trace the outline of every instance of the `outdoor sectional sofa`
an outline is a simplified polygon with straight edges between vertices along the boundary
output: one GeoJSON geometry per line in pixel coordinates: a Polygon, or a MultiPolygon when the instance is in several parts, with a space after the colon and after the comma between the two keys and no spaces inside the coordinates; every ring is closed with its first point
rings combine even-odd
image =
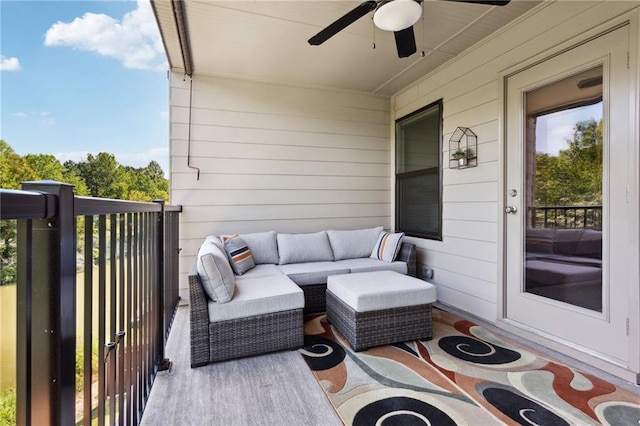
{"type": "Polygon", "coordinates": [[[601,299],[600,294],[602,283],[602,232],[598,230],[584,229],[547,229],[529,228],[526,234],[526,282],[528,291],[543,296],[597,310],[601,309],[601,299]]]}
{"type": "Polygon", "coordinates": [[[386,233],[382,227],[355,230],[333,230],[302,234],[279,234],[274,231],[249,234],[206,237],[189,274],[190,302],[191,365],[195,367],[219,361],[303,346],[303,313],[325,312],[327,279],[332,275],[386,270],[416,276],[416,254],[415,245],[402,241],[403,234],[386,233]]]}

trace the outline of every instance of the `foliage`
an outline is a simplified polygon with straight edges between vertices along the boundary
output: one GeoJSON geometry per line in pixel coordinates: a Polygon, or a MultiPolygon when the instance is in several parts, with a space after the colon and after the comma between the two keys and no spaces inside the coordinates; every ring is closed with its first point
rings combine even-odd
{"type": "Polygon", "coordinates": [[[85,196],[89,195],[89,191],[86,184],[82,178],[72,170],[68,169],[57,160],[53,155],[43,154],[28,154],[23,157],[27,164],[36,174],[39,180],[50,180],[67,183],[73,185],[75,194],[85,196]]]}
{"type": "Polygon", "coordinates": [[[602,120],[598,123],[594,120],[588,120],[577,123],[574,128],[573,140],[568,140],[568,148],[560,151],[557,156],[541,153],[536,153],[536,175],[535,204],[539,206],[584,205],[602,205],[603,140],[602,136],[603,126],[602,120]]]}
{"type": "Polygon", "coordinates": [[[473,154],[471,149],[457,149],[452,155],[451,153],[451,157],[452,159],[471,158],[473,154]]]}
{"type": "Polygon", "coordinates": [[[10,426],[16,424],[16,392],[15,388],[9,388],[0,390],[0,424],[10,426]]]}
{"type": "Polygon", "coordinates": [[[120,165],[116,160],[114,155],[102,152],[96,155],[88,154],[86,161],[76,162],[68,161],[63,164],[65,168],[77,174],[86,184],[90,195],[94,197],[121,199],[136,201],[152,201],[156,199],[168,200],[168,182],[159,164],[155,161],[151,161],[148,166],[141,168],[136,168],[120,165]]]}
{"type": "Polygon", "coordinates": [[[0,223],[0,285],[14,283],[16,282],[17,267],[16,224],[16,220],[2,220],[0,223]]]}
{"type": "MultiPolygon", "coordinates": [[[[44,154],[28,154],[24,156],[18,155],[9,144],[0,139],[0,187],[7,189],[20,189],[21,181],[50,180],[68,183],[74,186],[74,191],[76,195],[150,202],[156,199],[168,200],[168,182],[160,165],[155,161],[151,161],[146,167],[136,168],[120,165],[113,154],[102,152],[96,155],[88,154],[86,159],[78,162],[67,161],[63,164],[52,155],[44,154]]],[[[16,272],[16,221],[12,220],[0,221],[0,285],[15,282],[16,272]]],[[[77,226],[79,239],[85,234],[82,220],[78,220],[77,226]]]]}
{"type": "MultiPolygon", "coordinates": [[[[75,374],[76,394],[82,391],[84,387],[84,345],[82,341],[80,341],[77,346],[75,361],[75,374]]],[[[96,341],[92,342],[91,362],[92,382],[97,380],[98,370],[98,345],[96,341]]]]}
{"type": "Polygon", "coordinates": [[[2,188],[11,189],[20,189],[20,182],[27,181],[36,180],[38,175],[30,168],[25,159],[19,156],[5,141],[0,139],[0,184],[2,188]]]}

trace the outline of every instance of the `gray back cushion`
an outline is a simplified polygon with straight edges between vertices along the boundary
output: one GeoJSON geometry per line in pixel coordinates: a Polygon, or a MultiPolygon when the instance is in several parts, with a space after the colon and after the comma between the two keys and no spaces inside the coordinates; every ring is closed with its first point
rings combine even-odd
{"type": "Polygon", "coordinates": [[[599,259],[602,259],[602,231],[586,229],[577,243],[575,253],[576,255],[599,259]]]}
{"type": "Polygon", "coordinates": [[[581,238],[584,231],[581,229],[558,229],[555,234],[553,246],[553,250],[554,254],[558,254],[567,255],[571,256],[576,254],[577,241],[581,238]]]}
{"type": "Polygon", "coordinates": [[[528,228],[526,231],[526,248],[527,252],[550,254],[553,253],[553,247],[555,236],[555,229],[539,228],[528,228]]]}
{"type": "Polygon", "coordinates": [[[378,238],[384,227],[380,226],[375,228],[352,230],[328,230],[327,233],[335,260],[362,258],[369,257],[378,238]]]}
{"type": "Polygon", "coordinates": [[[279,255],[279,264],[299,263],[306,262],[333,261],[333,254],[326,231],[320,231],[322,232],[303,234],[277,234],[277,240],[279,255]]]}
{"type": "Polygon", "coordinates": [[[205,241],[198,252],[197,270],[203,289],[209,298],[219,303],[225,303],[232,299],[235,289],[235,281],[234,274],[227,257],[213,241],[205,241]]]}
{"type": "Polygon", "coordinates": [[[240,234],[240,236],[247,244],[252,253],[255,264],[278,264],[279,262],[278,246],[275,231],[244,234],[240,234]]]}

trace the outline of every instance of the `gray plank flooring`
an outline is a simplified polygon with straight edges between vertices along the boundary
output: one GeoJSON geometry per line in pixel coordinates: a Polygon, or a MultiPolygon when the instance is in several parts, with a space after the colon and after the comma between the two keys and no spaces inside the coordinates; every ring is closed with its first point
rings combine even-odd
{"type": "Polygon", "coordinates": [[[314,425],[329,426],[342,424],[316,380],[297,351],[287,351],[218,363],[192,369],[189,362],[189,306],[180,306],[177,312],[167,344],[166,355],[174,363],[171,371],[158,373],[142,418],[142,425],[300,425],[314,425]]]}
{"type": "MultiPolygon", "coordinates": [[[[229,425],[250,426],[289,425],[330,426],[342,424],[321,388],[297,351],[288,351],[217,363],[191,370],[189,360],[189,306],[180,306],[177,312],[167,344],[166,355],[174,363],[171,371],[158,373],[151,392],[142,420],[142,425],[229,425]]],[[[590,373],[630,391],[640,396],[640,387],[617,378],[562,354],[539,346],[497,328],[489,323],[447,306],[441,307],[529,347],[534,347],[551,358],[583,371],[590,373]]]]}

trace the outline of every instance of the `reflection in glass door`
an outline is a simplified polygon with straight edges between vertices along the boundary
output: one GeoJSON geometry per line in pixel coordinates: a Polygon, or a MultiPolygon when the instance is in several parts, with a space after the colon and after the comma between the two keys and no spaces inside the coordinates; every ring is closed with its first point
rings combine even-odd
{"type": "Polygon", "coordinates": [[[602,261],[603,149],[603,109],[602,96],[603,66],[598,66],[591,69],[525,93],[526,114],[525,191],[525,288],[526,292],[594,311],[603,312],[602,261]]]}

